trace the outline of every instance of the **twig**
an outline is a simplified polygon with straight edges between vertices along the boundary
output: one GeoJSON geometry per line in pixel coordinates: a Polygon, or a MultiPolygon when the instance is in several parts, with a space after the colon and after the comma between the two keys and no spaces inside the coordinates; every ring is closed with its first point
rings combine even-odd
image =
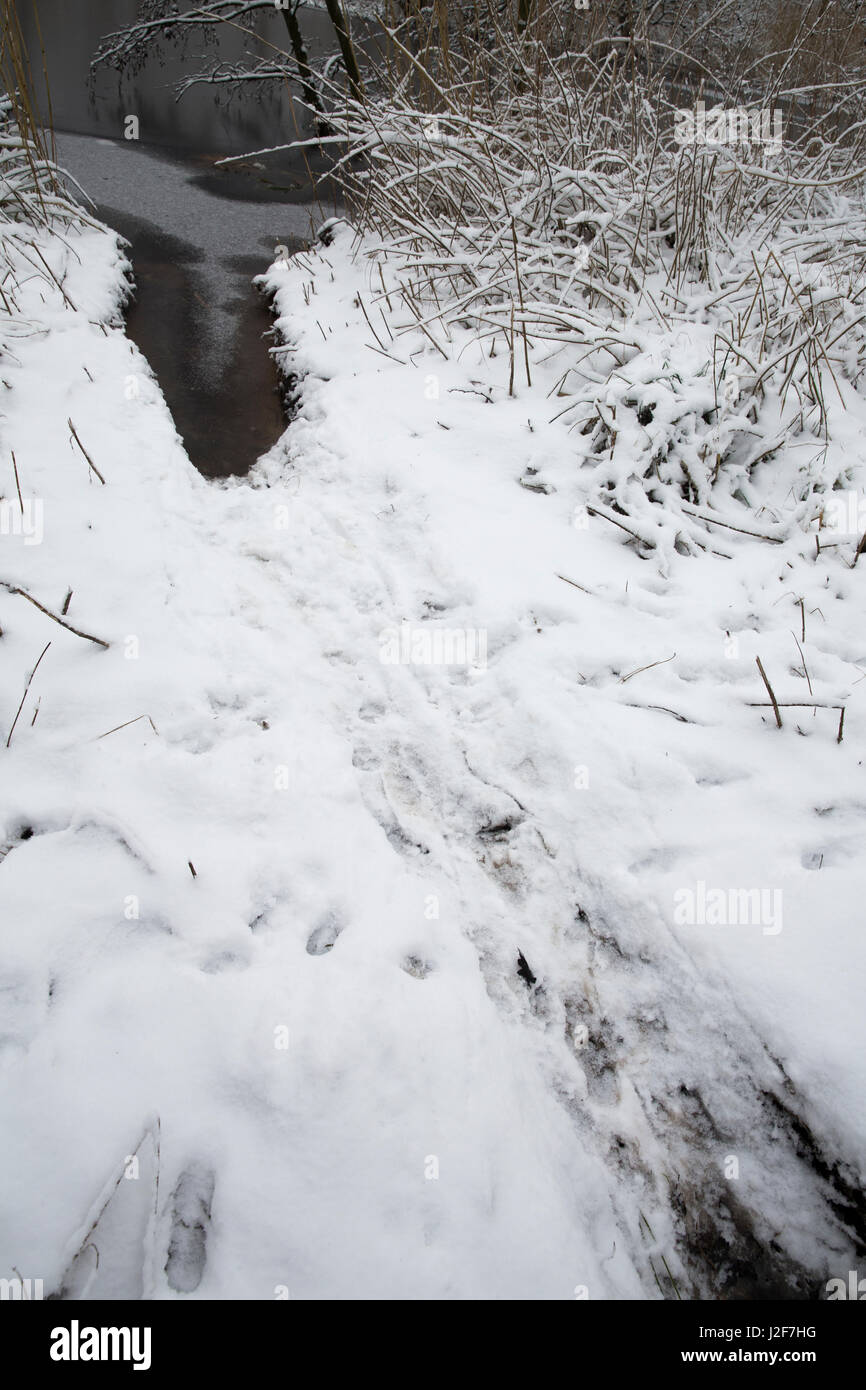
{"type": "Polygon", "coordinates": [[[381,350],[384,352],[386,351],[385,346],[375,330],[364,305],[362,295],[359,293],[357,297],[359,305],[370,328],[381,350]]]}
{"type": "Polygon", "coordinates": [[[12,460],[16,484],[21,512],[23,517],[24,510],[16,459],[14,451],[10,451],[11,453],[12,460]]]}
{"type": "Polygon", "coordinates": [[[643,537],[620,521],[615,519],[605,512],[598,509],[587,504],[586,509],[587,513],[592,516],[599,516],[625,531],[635,539],[644,544],[654,545],[654,542],[648,540],[643,537]]]}
{"type": "Polygon", "coordinates": [[[772,543],[782,544],[784,538],[749,529],[707,514],[696,507],[685,502],[681,502],[681,507],[684,512],[708,523],[741,533],[753,538],[765,540],[772,543]]]}
{"type": "Polygon", "coordinates": [[[810,694],[814,694],[812,687],[801,644],[794,633],[792,633],[803,663],[803,670],[809,689],[810,694]]]}
{"type": "Polygon", "coordinates": [[[68,423],[71,433],[90,467],[99,479],[102,484],[105,485],[106,480],[94,463],[81,441],[70,417],[68,423]]]}
{"type": "Polygon", "coordinates": [[[518,250],[515,220],[512,216],[511,224],[516,277],[522,321],[525,367],[527,386],[531,387],[531,382],[526,324],[522,284],[520,274],[518,250]]]}
{"type": "Polygon", "coordinates": [[[691,723],[696,722],[681,713],[670,708],[653,704],[649,705],[638,704],[631,702],[625,702],[625,707],[643,710],[650,710],[668,713],[674,717],[678,722],[691,723]]]}
{"type": "Polygon", "coordinates": [[[8,749],[10,745],[13,732],[24,705],[29,688],[35,674],[44,656],[52,643],[47,643],[29,676],[25,686],[24,692],[6,741],[6,748],[8,749]]]}
{"type": "Polygon", "coordinates": [[[368,343],[366,344],[367,348],[380,354],[401,365],[406,366],[407,362],[403,359],[397,357],[383,349],[378,348],[373,345],[368,343]]]}
{"type": "Polygon", "coordinates": [[[4,581],[0,581],[0,586],[12,594],[24,597],[43,613],[61,626],[75,635],[108,649],[110,644],[104,640],[80,630],[74,627],[52,612],[23,589],[10,585],[4,581]]]}
{"type": "Polygon", "coordinates": [[[631,672],[626,676],[620,679],[620,683],[624,683],[636,675],[661,664],[666,664],[674,659],[676,655],[676,651],[670,658],[661,659],[631,672]]]}
{"type": "Polygon", "coordinates": [[[565,582],[577,588],[590,596],[594,596],[590,590],[579,584],[558,573],[555,575],[565,582]]]}
{"type": "Polygon", "coordinates": [[[155,733],[159,733],[151,717],[147,713],[132,719],[96,737],[94,741],[98,741],[103,738],[108,736],[143,719],[148,719],[155,733]]]}
{"type": "MultiPolygon", "coordinates": [[[[812,701],[778,701],[778,708],[807,708],[841,710],[845,706],[832,702],[810,700],[812,701]]],[[[771,707],[771,701],[750,701],[746,703],[750,707],[771,707]]]]}
{"type": "Polygon", "coordinates": [[[765,672],[759,656],[756,656],[756,662],[769,695],[773,706],[778,727],[782,729],[782,720],[777,700],[765,672]]]}

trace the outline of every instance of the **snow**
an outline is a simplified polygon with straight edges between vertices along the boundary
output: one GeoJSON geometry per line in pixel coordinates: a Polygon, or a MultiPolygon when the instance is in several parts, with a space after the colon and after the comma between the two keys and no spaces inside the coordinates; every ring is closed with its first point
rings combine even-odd
{"type": "MultiPolygon", "coordinates": [[[[590,488],[576,441],[547,395],[563,367],[533,361],[533,386],[507,398],[508,361],[456,340],[446,360],[414,329],[384,357],[367,326],[379,274],[341,222],[330,243],[268,270],[286,367],[302,376],[302,410],[248,479],[208,485],[192,470],[150,369],[122,331],[123,258],[109,232],[30,233],[62,279],[72,307],[42,278],[23,283],[3,420],[4,496],[14,499],[13,450],[24,496],[44,501],[44,542],[3,534],[3,579],[59,615],[71,588],[66,622],[109,643],[107,650],[64,629],[20,595],[0,589],[6,732],[38,656],[50,640],[4,755],[0,1039],[4,1267],[77,1297],[224,1298],[599,1299],[721,1295],[743,1240],[780,1250],[774,1269],[809,1290],[853,1265],[852,1237],[780,1109],[803,1120],[839,1182],[862,1183],[864,1027],[852,983],[862,969],[863,601],[851,543],[815,555],[815,536],[791,527],[779,545],[726,532],[719,550],[650,564],[599,514],[576,526],[590,488]],[[782,890],[783,926],[677,924],[675,894],[697,886],[782,890]],[[483,667],[382,662],[382,633],[401,628],[486,634],[483,667]],[[803,653],[816,699],[847,707],[841,744],[834,710],[786,710],[778,731],[754,659],[759,654],[779,700],[809,699],[798,650],[804,600],[803,653]],[[70,418],[105,485],[70,439],[70,418]],[[726,1232],[729,1260],[702,1232],[726,1232]]],[[[835,406],[831,431],[862,485],[863,411],[835,406]]],[[[768,478],[783,508],[797,466],[789,453],[768,478]]]]}

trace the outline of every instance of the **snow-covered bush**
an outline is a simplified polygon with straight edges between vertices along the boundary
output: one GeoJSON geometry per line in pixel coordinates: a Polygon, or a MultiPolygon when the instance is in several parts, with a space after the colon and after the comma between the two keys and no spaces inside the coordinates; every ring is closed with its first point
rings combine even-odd
{"type": "MultiPolygon", "coordinates": [[[[603,57],[546,42],[506,25],[476,38],[464,34],[459,50],[413,52],[406,31],[390,30],[390,45],[363,102],[333,93],[334,167],[347,192],[367,254],[387,265],[396,290],[382,288],[372,312],[400,303],[388,331],[425,334],[447,356],[469,331],[494,352],[504,343],[510,358],[510,393],[531,382],[534,363],[556,361],[558,417],[584,437],[590,504],[633,518],[631,533],[645,546],[668,545],[687,551],[708,543],[706,509],[756,509],[755,474],[786,440],[827,444],[829,396],[837,408],[860,383],[866,358],[862,138],[855,122],[840,132],[848,98],[828,90],[822,113],[809,120],[776,80],[755,100],[785,116],[781,143],[682,142],[668,72],[611,43],[603,57]],[[687,345],[675,363],[658,352],[663,343],[687,345]]],[[[820,513],[824,491],[844,484],[845,470],[836,454],[791,479],[792,503],[784,523],[810,525],[820,513]]],[[[775,535],[781,517],[744,528],[775,535]]],[[[742,83],[731,76],[729,102],[742,104],[742,83]]]]}

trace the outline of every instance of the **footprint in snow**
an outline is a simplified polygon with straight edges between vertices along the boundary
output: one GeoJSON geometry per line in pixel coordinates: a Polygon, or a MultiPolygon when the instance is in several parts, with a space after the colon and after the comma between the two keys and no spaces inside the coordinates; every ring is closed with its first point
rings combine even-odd
{"type": "Polygon", "coordinates": [[[229,950],[223,950],[210,955],[201,961],[199,967],[203,973],[216,974],[229,970],[241,970],[249,967],[249,960],[244,956],[229,950]]]}
{"type": "Polygon", "coordinates": [[[329,912],[314,929],[308,939],[306,946],[307,953],[314,956],[320,956],[330,951],[333,947],[346,925],[335,912],[329,912]]]}
{"type": "Polygon", "coordinates": [[[433,972],[434,967],[430,962],[418,956],[410,955],[402,962],[401,967],[404,972],[417,979],[425,979],[429,974],[433,972]]]}
{"type": "Polygon", "coordinates": [[[205,1270],[207,1241],[215,1182],[214,1172],[202,1164],[192,1164],[181,1174],[173,1195],[172,1225],[165,1271],[169,1286],[177,1292],[191,1293],[199,1287],[205,1270]]]}

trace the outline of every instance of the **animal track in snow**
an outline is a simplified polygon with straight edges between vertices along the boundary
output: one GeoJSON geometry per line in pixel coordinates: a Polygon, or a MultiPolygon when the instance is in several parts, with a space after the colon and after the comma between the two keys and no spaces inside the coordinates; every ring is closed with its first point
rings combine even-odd
{"type": "Polygon", "coordinates": [[[199,968],[205,974],[216,974],[231,970],[243,970],[249,966],[249,960],[239,953],[229,950],[224,950],[213,953],[200,962],[199,968]]]}
{"type": "Polygon", "coordinates": [[[405,958],[401,965],[401,969],[406,973],[415,978],[422,980],[432,973],[434,969],[433,965],[428,961],[416,955],[410,955],[405,958]]]}
{"type": "Polygon", "coordinates": [[[345,928],[346,924],[338,914],[332,911],[327,914],[314,929],[307,940],[306,947],[307,953],[314,956],[320,956],[330,951],[345,928]]]}
{"type": "Polygon", "coordinates": [[[202,1164],[192,1164],[181,1174],[173,1195],[172,1227],[165,1270],[169,1286],[177,1292],[192,1293],[199,1287],[204,1273],[207,1257],[207,1241],[215,1183],[214,1172],[202,1164]]]}

